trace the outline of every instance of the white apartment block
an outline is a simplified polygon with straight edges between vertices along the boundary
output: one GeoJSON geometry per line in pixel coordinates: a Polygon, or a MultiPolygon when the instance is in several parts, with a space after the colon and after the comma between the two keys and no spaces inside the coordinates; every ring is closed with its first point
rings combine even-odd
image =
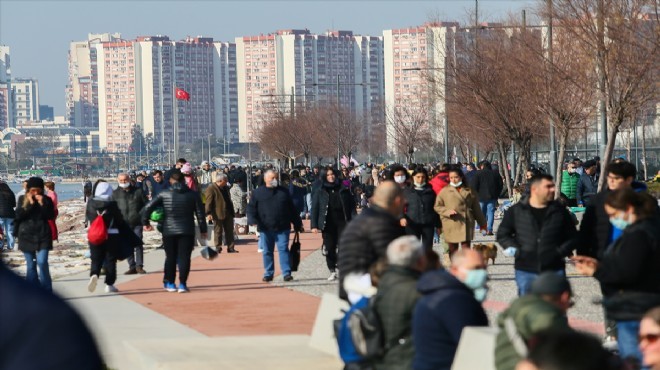
{"type": "MultiPolygon", "coordinates": [[[[458,27],[458,23],[450,22],[428,23],[417,27],[387,30],[383,31],[385,75],[385,101],[386,109],[391,111],[405,107],[419,107],[419,109],[428,109],[431,134],[436,141],[443,136],[445,113],[445,100],[444,102],[447,58],[454,57],[455,43],[455,37],[458,27]],[[428,78],[433,78],[434,84],[428,84],[428,78]]],[[[396,153],[396,140],[392,135],[391,122],[388,123],[387,148],[390,153],[396,153]]]]}
{"type": "Polygon", "coordinates": [[[369,122],[382,119],[379,109],[384,91],[383,78],[383,56],[382,41],[381,37],[355,36],[349,31],[332,31],[321,35],[313,34],[306,30],[281,30],[272,34],[236,38],[236,54],[239,118],[239,138],[241,142],[254,142],[258,140],[258,133],[274,104],[288,111],[292,99],[291,92],[295,95],[295,104],[338,105],[358,116],[367,116],[369,122]]]}
{"type": "Polygon", "coordinates": [[[12,109],[11,86],[11,76],[10,46],[0,45],[0,130],[7,128],[12,126],[13,114],[12,109]]]}
{"type": "Polygon", "coordinates": [[[12,97],[13,122],[12,128],[24,124],[29,121],[39,121],[39,87],[37,79],[12,79],[11,84],[12,97]]]}
{"type": "Polygon", "coordinates": [[[214,93],[216,102],[215,117],[215,137],[226,139],[228,143],[234,143],[238,142],[239,135],[238,122],[238,98],[237,79],[236,56],[236,44],[225,42],[214,42],[215,51],[213,72],[214,80],[214,93]]]}
{"type": "Polygon", "coordinates": [[[88,39],[84,41],[71,42],[68,54],[68,83],[65,90],[66,94],[66,119],[70,121],[72,127],[99,127],[98,96],[98,68],[96,48],[93,46],[103,42],[113,42],[121,40],[121,36],[118,32],[113,34],[107,33],[100,34],[88,34],[88,39]]]}

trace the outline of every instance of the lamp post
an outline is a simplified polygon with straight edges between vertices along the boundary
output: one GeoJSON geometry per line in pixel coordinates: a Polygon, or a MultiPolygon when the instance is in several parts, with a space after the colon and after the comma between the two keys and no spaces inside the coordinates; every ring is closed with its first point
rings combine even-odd
{"type": "MultiPolygon", "coordinates": [[[[74,163],[75,169],[74,171],[77,175],[78,170],[78,166],[77,161],[78,163],[77,149],[76,136],[75,131],[72,135],[73,141],[73,148],[75,161],[74,163]]],[[[82,132],[82,131],[77,128],[73,127],[69,127],[69,128],[78,132],[81,136],[85,136],[82,132]]]]}

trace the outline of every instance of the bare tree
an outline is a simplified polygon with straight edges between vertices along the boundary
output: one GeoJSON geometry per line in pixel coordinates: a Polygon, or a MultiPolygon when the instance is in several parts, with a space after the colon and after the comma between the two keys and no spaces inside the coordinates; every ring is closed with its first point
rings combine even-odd
{"type": "Polygon", "coordinates": [[[432,142],[431,123],[431,108],[428,104],[424,104],[417,101],[402,101],[398,106],[390,106],[386,111],[387,131],[387,136],[394,144],[396,152],[404,154],[408,163],[414,163],[414,154],[416,150],[421,150],[428,149],[432,142]]]}

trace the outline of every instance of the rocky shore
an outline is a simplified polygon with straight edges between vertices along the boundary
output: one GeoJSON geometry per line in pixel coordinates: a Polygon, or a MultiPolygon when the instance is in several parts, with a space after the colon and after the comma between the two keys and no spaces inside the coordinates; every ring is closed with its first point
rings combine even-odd
{"type": "MultiPolygon", "coordinates": [[[[56,221],[59,232],[59,241],[54,242],[53,249],[49,255],[50,272],[53,279],[63,276],[89,270],[90,260],[87,256],[89,248],[86,239],[86,230],[84,223],[85,203],[80,199],[63,201],[59,203],[59,216],[56,221]]],[[[2,251],[2,259],[8,266],[21,275],[25,275],[25,260],[23,254],[19,251],[6,251],[2,251]]],[[[156,231],[144,232],[145,254],[154,250],[161,244],[161,234],[156,231]]],[[[127,268],[126,262],[119,262],[118,267],[118,273],[123,273],[127,268]]]]}

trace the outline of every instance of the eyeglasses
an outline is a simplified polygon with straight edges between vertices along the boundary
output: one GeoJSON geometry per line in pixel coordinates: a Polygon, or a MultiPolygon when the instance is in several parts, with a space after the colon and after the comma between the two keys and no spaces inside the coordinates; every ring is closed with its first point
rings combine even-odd
{"type": "Polygon", "coordinates": [[[656,333],[654,334],[640,334],[638,337],[638,343],[640,343],[645,340],[650,344],[652,344],[656,342],[660,337],[660,333],[656,333]]]}

